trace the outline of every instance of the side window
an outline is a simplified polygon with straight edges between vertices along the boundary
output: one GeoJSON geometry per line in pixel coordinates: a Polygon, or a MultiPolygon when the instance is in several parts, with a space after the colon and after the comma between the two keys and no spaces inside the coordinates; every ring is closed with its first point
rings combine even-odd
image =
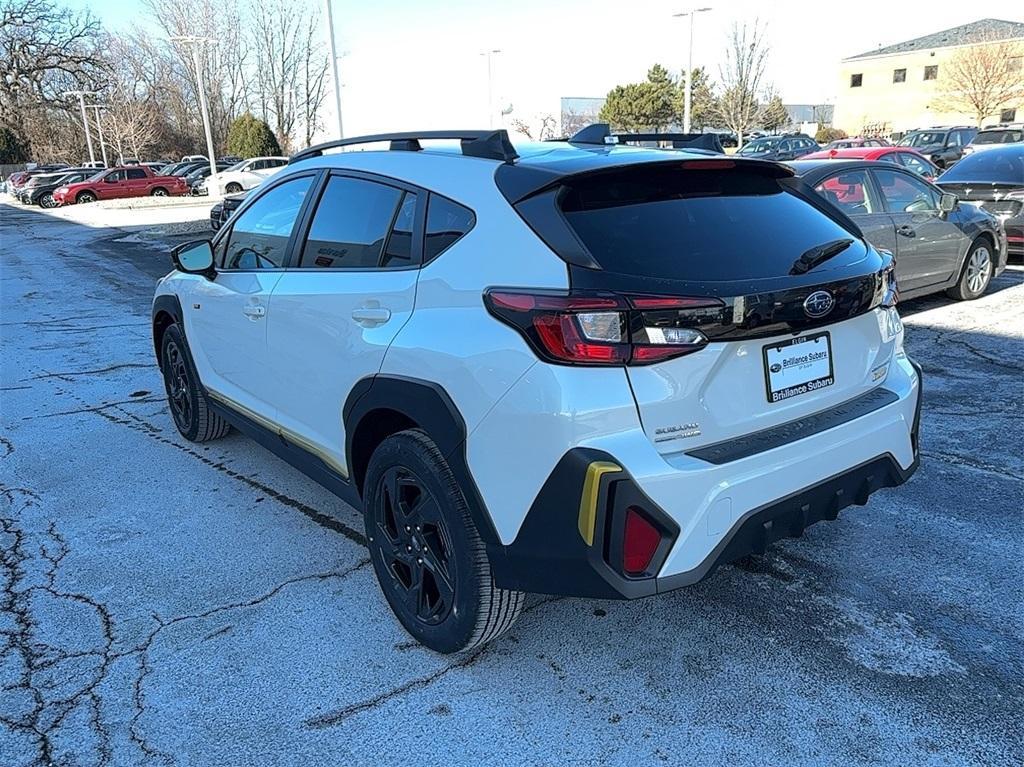
{"type": "Polygon", "coordinates": [[[881,187],[882,193],[891,211],[912,213],[933,211],[938,210],[939,194],[928,185],[905,173],[892,170],[879,170],[874,170],[875,176],[881,187]]]}
{"type": "Polygon", "coordinates": [[[866,171],[860,170],[841,173],[827,178],[814,189],[818,193],[838,207],[848,215],[854,215],[871,213],[879,211],[880,207],[872,197],[873,193],[868,180],[866,171]]]}
{"type": "Polygon", "coordinates": [[[400,206],[390,233],[381,263],[384,267],[398,267],[413,265],[413,234],[418,196],[414,193],[406,192],[400,206]]]}
{"type": "Polygon", "coordinates": [[[266,160],[257,160],[252,163],[246,170],[252,171],[261,170],[266,167],[266,160]]]}
{"type": "Polygon", "coordinates": [[[391,229],[403,192],[396,188],[361,179],[333,176],[329,180],[316,209],[301,258],[301,268],[364,268],[381,266],[385,241],[391,229]]]}
{"type": "Polygon", "coordinates": [[[475,214],[469,209],[444,197],[432,194],[429,199],[424,246],[424,264],[439,255],[469,232],[475,224],[475,214]]]}
{"type": "Polygon", "coordinates": [[[224,269],[258,269],[279,267],[283,265],[289,239],[297,217],[312,181],[311,175],[294,179],[276,186],[264,194],[242,213],[234,223],[228,237],[222,264],[224,269]]]}
{"type": "Polygon", "coordinates": [[[108,173],[104,178],[104,182],[119,182],[124,180],[125,176],[125,172],[122,170],[118,170],[108,173]]]}
{"type": "Polygon", "coordinates": [[[908,152],[898,154],[898,156],[904,166],[921,176],[926,176],[931,175],[931,169],[929,165],[921,159],[908,152]]]}
{"type": "Polygon", "coordinates": [[[282,167],[287,164],[287,160],[277,159],[266,160],[266,168],[275,168],[282,167]]]}
{"type": "Polygon", "coordinates": [[[962,131],[958,131],[960,137],[958,144],[960,146],[964,146],[970,143],[973,138],[975,134],[973,131],[966,130],[962,131]]]}
{"type": "Polygon", "coordinates": [[[129,169],[127,172],[127,180],[137,180],[146,178],[145,172],[141,169],[129,169]]]}
{"type": "Polygon", "coordinates": [[[887,162],[891,163],[898,164],[899,162],[900,153],[894,152],[890,152],[878,157],[879,161],[887,162]]]}

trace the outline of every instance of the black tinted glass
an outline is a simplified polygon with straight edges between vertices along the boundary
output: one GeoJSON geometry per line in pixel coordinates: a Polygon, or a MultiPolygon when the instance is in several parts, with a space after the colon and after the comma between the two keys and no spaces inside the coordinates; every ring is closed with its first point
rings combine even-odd
{"type": "Polygon", "coordinates": [[[317,207],[303,253],[301,265],[305,268],[362,268],[379,266],[383,247],[402,194],[402,190],[365,180],[343,177],[331,177],[317,207]]]}
{"type": "Polygon", "coordinates": [[[141,169],[131,169],[127,171],[127,176],[128,180],[132,180],[145,179],[147,174],[141,169]]]}
{"type": "Polygon", "coordinates": [[[1024,145],[1019,148],[993,149],[977,152],[966,156],[943,174],[941,178],[942,182],[953,181],[970,181],[1012,183],[1024,187],[1024,145]]]}
{"type": "Polygon", "coordinates": [[[424,262],[428,261],[436,257],[470,231],[475,224],[475,215],[471,210],[448,199],[437,195],[431,195],[428,207],[424,249],[424,262]]]}
{"type": "Polygon", "coordinates": [[[392,228],[381,264],[385,266],[395,267],[408,266],[413,263],[412,243],[417,201],[417,195],[411,192],[406,192],[392,228]]]}
{"type": "Polygon", "coordinates": [[[630,169],[619,173],[586,178],[570,184],[562,205],[565,217],[600,265],[608,271],[655,278],[722,281],[787,275],[794,260],[810,248],[829,241],[849,237],[851,233],[809,203],[780,186],[776,179],[738,170],[687,170],[672,167],[630,169]]]}
{"type": "Polygon", "coordinates": [[[291,232],[313,178],[306,176],[283,183],[268,191],[243,212],[233,225],[227,246],[223,266],[229,269],[255,269],[279,267],[283,264],[291,232]]]}

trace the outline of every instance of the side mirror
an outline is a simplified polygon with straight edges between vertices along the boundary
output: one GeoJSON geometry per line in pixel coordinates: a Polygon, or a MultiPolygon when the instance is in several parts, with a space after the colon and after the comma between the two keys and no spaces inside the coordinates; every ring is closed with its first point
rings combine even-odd
{"type": "Polygon", "coordinates": [[[948,213],[954,210],[958,202],[958,198],[955,194],[949,193],[943,193],[940,198],[939,205],[940,212],[944,213],[948,213]]]}
{"type": "Polygon", "coordinates": [[[213,268],[213,252],[211,242],[207,240],[196,240],[179,245],[171,250],[171,258],[173,266],[179,271],[190,274],[199,274],[212,279],[215,272],[213,268]]]}

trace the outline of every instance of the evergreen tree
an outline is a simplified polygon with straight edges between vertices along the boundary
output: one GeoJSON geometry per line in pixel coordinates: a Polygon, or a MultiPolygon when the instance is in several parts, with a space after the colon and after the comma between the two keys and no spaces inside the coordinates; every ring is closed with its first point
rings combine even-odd
{"type": "Polygon", "coordinates": [[[263,156],[273,156],[281,154],[281,149],[274,134],[267,123],[247,112],[232,122],[228,133],[227,148],[230,154],[237,155],[245,158],[263,156]]]}

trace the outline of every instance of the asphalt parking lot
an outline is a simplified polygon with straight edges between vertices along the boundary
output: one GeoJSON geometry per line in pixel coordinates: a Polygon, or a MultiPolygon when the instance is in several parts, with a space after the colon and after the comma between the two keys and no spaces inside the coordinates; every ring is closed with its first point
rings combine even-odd
{"type": "Polygon", "coordinates": [[[149,314],[154,279],[168,270],[165,242],[132,234],[132,227],[89,227],[41,211],[0,205],[0,408],[0,765],[124,765],[647,764],[696,765],[1008,765],[1024,763],[1024,524],[1024,269],[1013,266],[975,303],[932,297],[904,304],[908,350],[924,367],[923,462],[913,480],[773,548],[686,590],[631,603],[537,598],[509,635],[465,656],[441,657],[419,647],[401,630],[380,596],[362,542],[361,517],[327,492],[238,433],[203,447],[183,442],[168,416],[152,349],[149,314]]]}

